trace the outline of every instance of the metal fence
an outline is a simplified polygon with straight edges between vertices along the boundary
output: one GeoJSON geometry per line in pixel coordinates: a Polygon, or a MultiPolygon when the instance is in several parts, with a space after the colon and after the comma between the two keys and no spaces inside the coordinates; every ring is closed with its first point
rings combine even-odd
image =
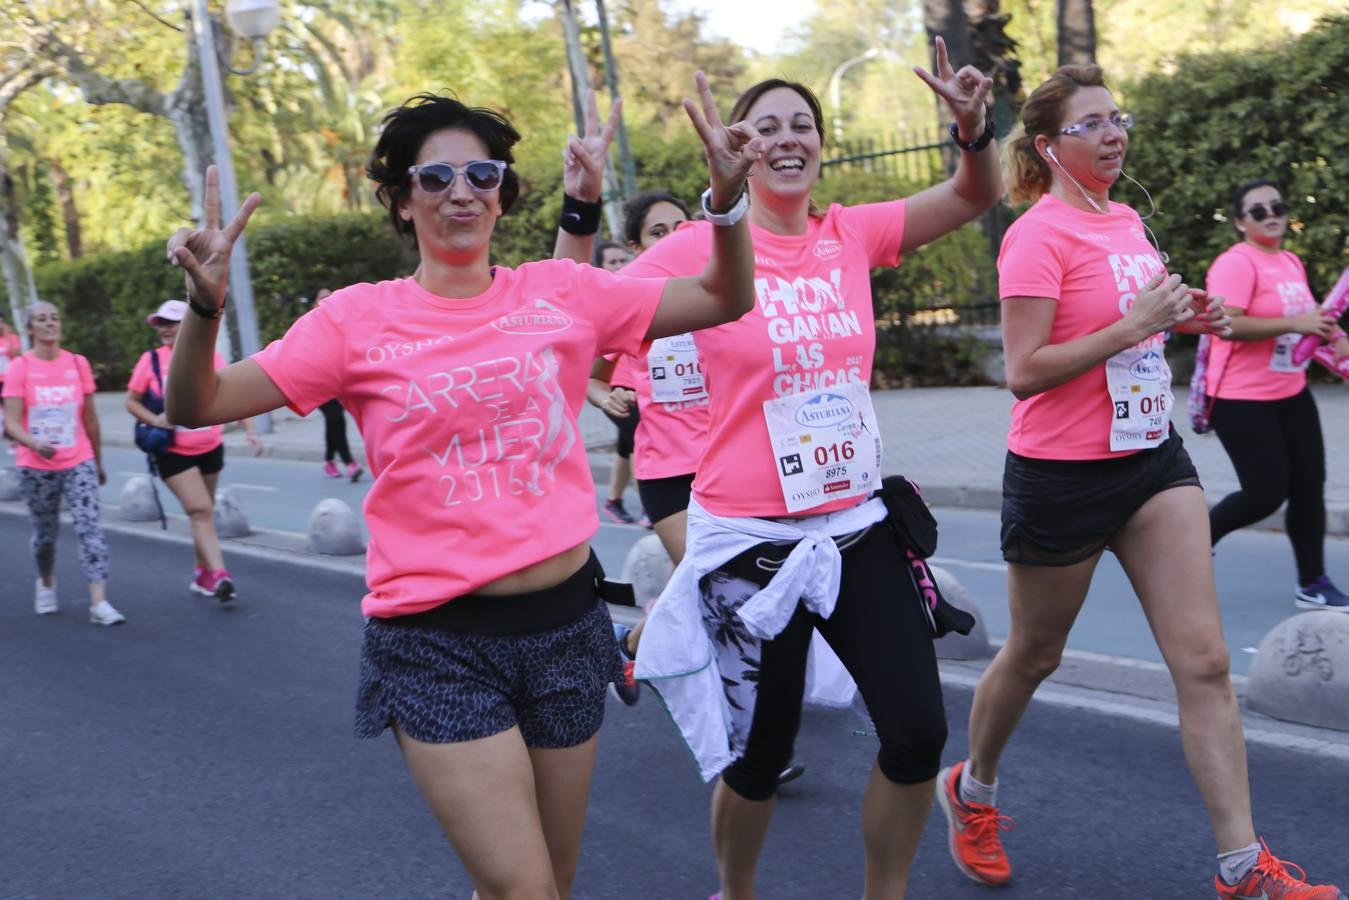
{"type": "Polygon", "coordinates": [[[943,153],[953,147],[950,141],[941,139],[936,130],[928,132],[913,132],[845,140],[830,147],[822,161],[822,177],[832,172],[849,172],[860,171],[900,178],[910,182],[928,184],[936,183],[944,178],[943,153]]]}

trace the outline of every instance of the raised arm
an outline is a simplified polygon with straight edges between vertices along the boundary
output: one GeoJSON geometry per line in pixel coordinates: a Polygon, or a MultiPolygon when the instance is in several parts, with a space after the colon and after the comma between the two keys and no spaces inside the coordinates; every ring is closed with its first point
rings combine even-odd
{"type": "Polygon", "coordinates": [[[994,206],[1003,196],[1004,191],[996,142],[983,140],[990,120],[986,103],[993,81],[971,65],[964,66],[957,72],[951,69],[944,40],[939,36],[935,42],[936,74],[929,73],[919,66],[913,70],[951,109],[961,143],[983,145],[979,150],[961,149],[957,169],[952,177],[909,198],[906,206],[904,231],[900,251],[906,253],[932,241],[975,219],[994,206]]]}
{"type": "Polygon", "coordinates": [[[181,229],[170,238],[167,253],[171,263],[184,269],[191,313],[184,318],[176,341],[166,388],[166,413],[170,421],[188,427],[220,424],[267,412],[285,404],[285,397],[257,363],[246,359],[218,371],[214,369],[214,348],[225,299],[231,249],[262,199],[258,193],[250,194],[226,228],[220,228],[219,175],[214,165],[206,169],[205,226],[199,229],[181,229]]]}
{"type": "Polygon", "coordinates": [[[584,137],[570,135],[563,151],[564,204],[553,255],[553,259],[570,259],[583,265],[591,262],[598,224],[592,221],[601,215],[600,205],[603,191],[603,175],[610,146],[621,116],[621,99],[614,101],[608,120],[601,130],[598,123],[598,106],[595,92],[591,90],[587,92],[584,137]]]}
{"type": "Polygon", "coordinates": [[[732,213],[733,224],[713,225],[712,252],[704,272],[697,276],[674,278],[668,280],[646,336],[648,340],[714,326],[737,319],[752,308],[754,301],[754,270],[753,247],[742,201],[749,170],[763,153],[763,142],[755,128],[746,121],[724,126],[705,75],[700,71],[695,76],[702,109],[686,97],[683,106],[704,145],[711,186],[704,203],[704,213],[719,214],[732,213]]]}

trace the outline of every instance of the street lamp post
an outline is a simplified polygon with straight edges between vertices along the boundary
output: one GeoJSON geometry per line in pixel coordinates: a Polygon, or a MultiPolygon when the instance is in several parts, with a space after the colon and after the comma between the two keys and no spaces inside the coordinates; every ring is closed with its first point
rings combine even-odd
{"type": "Polygon", "coordinates": [[[834,138],[836,142],[842,142],[844,135],[841,110],[840,92],[842,76],[849,68],[866,61],[876,58],[883,52],[880,48],[872,47],[859,56],[845,61],[836,67],[830,78],[829,87],[830,100],[833,113],[833,126],[834,138]]]}
{"type": "MultiPolygon", "coordinates": [[[[206,0],[194,0],[192,20],[200,61],[209,125],[219,180],[222,224],[230,221],[238,210],[237,188],[229,143],[228,128],[213,22],[209,14],[206,0]]],[[[231,312],[237,319],[242,356],[248,357],[260,349],[257,315],[249,272],[245,237],[240,235],[234,246],[230,261],[231,312]]],[[[279,22],[279,7],[276,0],[231,0],[227,13],[232,27],[257,45],[279,22]]],[[[258,432],[266,434],[272,431],[270,413],[256,417],[258,432]]]]}

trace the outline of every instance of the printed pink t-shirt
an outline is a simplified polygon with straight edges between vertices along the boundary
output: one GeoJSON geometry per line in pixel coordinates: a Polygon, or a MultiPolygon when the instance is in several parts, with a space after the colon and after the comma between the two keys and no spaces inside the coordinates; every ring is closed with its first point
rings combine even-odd
{"type": "Polygon", "coordinates": [[[645,342],[635,357],[624,355],[620,357],[620,367],[626,362],[629,368],[630,384],[637,394],[640,417],[635,435],[632,462],[634,476],[639,480],[653,480],[696,473],[707,443],[709,404],[707,397],[687,401],[655,402],[652,396],[652,381],[648,358],[652,345],[645,342]]]}
{"type": "Polygon", "coordinates": [[[335,396],[353,417],[362,436],[375,480],[363,507],[370,533],[363,614],[387,618],[427,610],[577,545],[598,531],[594,486],[577,422],[593,358],[608,352],[633,352],[645,336],[665,282],[633,279],[569,261],[548,260],[511,269],[496,266],[490,289],[475,298],[447,299],[424,290],[414,278],[350,286],[334,293],[298,320],[284,336],[253,357],[301,415],[335,396]]]}
{"type": "Polygon", "coordinates": [[[17,334],[11,333],[0,338],[0,384],[3,384],[6,372],[11,362],[19,357],[22,353],[20,340],[17,334]]]}
{"type": "MultiPolygon", "coordinates": [[[[1156,251],[1147,240],[1141,219],[1131,207],[1111,201],[1108,214],[1082,211],[1046,193],[1006,231],[998,260],[1000,298],[1048,298],[1057,302],[1049,343],[1062,344],[1097,332],[1122,318],[1148,280],[1165,269],[1156,251]]],[[[1020,455],[1040,459],[1081,460],[1122,457],[1138,451],[1111,451],[1110,436],[1115,409],[1107,383],[1104,363],[1056,387],[1014,404],[1008,442],[1009,450],[1020,455]]],[[[1137,345],[1164,365],[1164,335],[1160,332],[1137,345]]]]}
{"type": "MultiPolygon", "coordinates": [[[[1223,296],[1228,307],[1243,310],[1246,315],[1265,318],[1292,317],[1315,311],[1317,304],[1309,288],[1301,260],[1292,252],[1266,253],[1243,242],[1231,247],[1216,259],[1207,273],[1207,289],[1210,294],[1223,296]]],[[[1292,364],[1291,353],[1302,335],[1291,333],[1258,341],[1213,340],[1210,351],[1208,383],[1211,395],[1226,399],[1259,400],[1279,400],[1299,394],[1306,385],[1306,365],[1292,364]]]]}
{"type": "Polygon", "coordinates": [[[24,401],[25,427],[35,438],[55,446],[56,454],[47,460],[34,451],[22,446],[17,447],[16,466],[49,471],[66,470],[94,457],[93,447],[84,426],[82,413],[87,399],[96,389],[89,362],[82,356],[63,349],[55,360],[41,360],[31,351],[13,360],[7,371],[3,391],[3,397],[21,397],[24,401]]]}
{"type": "MultiPolygon", "coordinates": [[[[184,456],[199,455],[210,451],[223,444],[223,428],[217,425],[191,429],[175,426],[174,441],[169,451],[184,456]]],[[[139,359],[128,383],[128,389],[142,395],[148,392],[159,393],[159,389],[150,360],[150,351],[146,351],[139,359]]],[[[170,347],[162,345],[154,350],[159,357],[161,375],[166,386],[168,382],[169,364],[172,351],[170,347]]],[[[227,366],[224,357],[217,351],[214,356],[214,367],[218,370],[227,366]]]]}
{"type": "MultiPolygon", "coordinates": [[[[822,218],[811,218],[804,235],[784,236],[750,225],[756,260],[756,307],[736,322],[695,332],[709,396],[709,439],[693,485],[693,497],[710,512],[722,516],[780,517],[788,515],[762,405],[778,397],[851,381],[869,385],[875,349],[875,330],[870,277],[871,268],[898,265],[905,220],[905,200],[846,207],[833,203],[822,218]]],[[[711,254],[712,226],[705,222],[687,222],[624,268],[626,274],[645,276],[698,274],[711,254]]],[[[805,515],[823,514],[856,505],[865,498],[851,497],[810,508],[805,515]]]]}

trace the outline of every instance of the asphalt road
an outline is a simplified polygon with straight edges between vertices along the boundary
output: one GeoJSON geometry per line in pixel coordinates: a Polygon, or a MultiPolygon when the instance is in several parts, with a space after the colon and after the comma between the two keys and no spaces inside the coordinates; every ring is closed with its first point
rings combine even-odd
{"type": "MultiPolygon", "coordinates": [[[[229,607],[189,594],[181,582],[188,550],[137,537],[112,535],[113,599],[131,621],[113,630],[87,624],[73,540],[66,527],[57,560],[63,612],[41,619],[32,613],[24,518],[0,514],[0,682],[0,899],[19,900],[146,898],[464,898],[472,892],[449,847],[410,782],[391,738],[360,742],[350,735],[360,631],[360,578],[252,558],[231,561],[243,596],[229,607]]],[[[1003,803],[1018,825],[1006,836],[1018,879],[1000,898],[1211,898],[1212,842],[1172,728],[1034,704],[1005,759],[1003,803]]],[[[650,695],[633,710],[609,703],[575,898],[703,898],[717,886],[708,830],[707,794],[672,727],[650,695]]],[[[809,774],[785,790],[761,864],[762,899],[857,898],[861,888],[860,794],[875,748],[854,713],[810,711],[796,751],[809,774]]],[[[1344,824],[1349,818],[1349,763],[1253,746],[1250,759],[1260,828],[1275,848],[1321,879],[1349,883],[1344,824]]],[[[950,865],[939,811],[934,811],[918,857],[911,898],[990,897],[950,865]]],[[[964,751],[968,690],[947,690],[951,760],[964,751]]]]}

